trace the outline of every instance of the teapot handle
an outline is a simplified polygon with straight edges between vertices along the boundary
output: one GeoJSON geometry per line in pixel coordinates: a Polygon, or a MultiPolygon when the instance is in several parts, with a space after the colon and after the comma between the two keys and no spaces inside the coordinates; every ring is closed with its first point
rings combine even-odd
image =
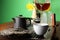
{"type": "Polygon", "coordinates": [[[31,24],[31,18],[28,18],[26,19],[27,25],[28,28],[31,24]]]}

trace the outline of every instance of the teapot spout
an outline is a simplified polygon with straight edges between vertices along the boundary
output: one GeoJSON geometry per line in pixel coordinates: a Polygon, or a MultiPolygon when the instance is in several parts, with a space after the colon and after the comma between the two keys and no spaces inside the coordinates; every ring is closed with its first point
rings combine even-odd
{"type": "Polygon", "coordinates": [[[15,23],[15,18],[13,18],[12,19],[15,23]]]}
{"type": "Polygon", "coordinates": [[[12,20],[15,20],[15,18],[12,18],[12,20]]]}

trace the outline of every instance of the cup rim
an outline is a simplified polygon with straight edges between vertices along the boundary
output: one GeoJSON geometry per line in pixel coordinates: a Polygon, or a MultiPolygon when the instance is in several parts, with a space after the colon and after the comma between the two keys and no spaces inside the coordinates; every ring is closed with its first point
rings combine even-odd
{"type": "Polygon", "coordinates": [[[35,23],[35,25],[44,26],[48,26],[48,24],[46,23],[35,23]]]}
{"type": "Polygon", "coordinates": [[[49,24],[46,23],[40,23],[41,26],[45,26],[49,24]]]}

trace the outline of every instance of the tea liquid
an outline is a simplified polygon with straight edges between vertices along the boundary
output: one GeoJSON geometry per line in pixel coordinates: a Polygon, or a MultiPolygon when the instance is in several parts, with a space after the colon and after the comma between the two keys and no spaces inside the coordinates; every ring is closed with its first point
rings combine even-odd
{"type": "Polygon", "coordinates": [[[43,4],[39,3],[35,3],[36,7],[40,10],[43,11],[47,10],[50,6],[50,3],[45,3],[43,4]]]}

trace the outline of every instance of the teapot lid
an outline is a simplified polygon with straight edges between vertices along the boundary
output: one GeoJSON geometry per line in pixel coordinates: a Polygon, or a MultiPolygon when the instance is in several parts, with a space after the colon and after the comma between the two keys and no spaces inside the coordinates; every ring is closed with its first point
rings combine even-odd
{"type": "Polygon", "coordinates": [[[27,19],[31,19],[33,18],[25,17],[22,15],[18,15],[20,16],[16,16],[15,18],[20,18],[27,19]]]}
{"type": "Polygon", "coordinates": [[[26,18],[22,16],[24,15],[20,15],[16,18],[26,18]]]}

